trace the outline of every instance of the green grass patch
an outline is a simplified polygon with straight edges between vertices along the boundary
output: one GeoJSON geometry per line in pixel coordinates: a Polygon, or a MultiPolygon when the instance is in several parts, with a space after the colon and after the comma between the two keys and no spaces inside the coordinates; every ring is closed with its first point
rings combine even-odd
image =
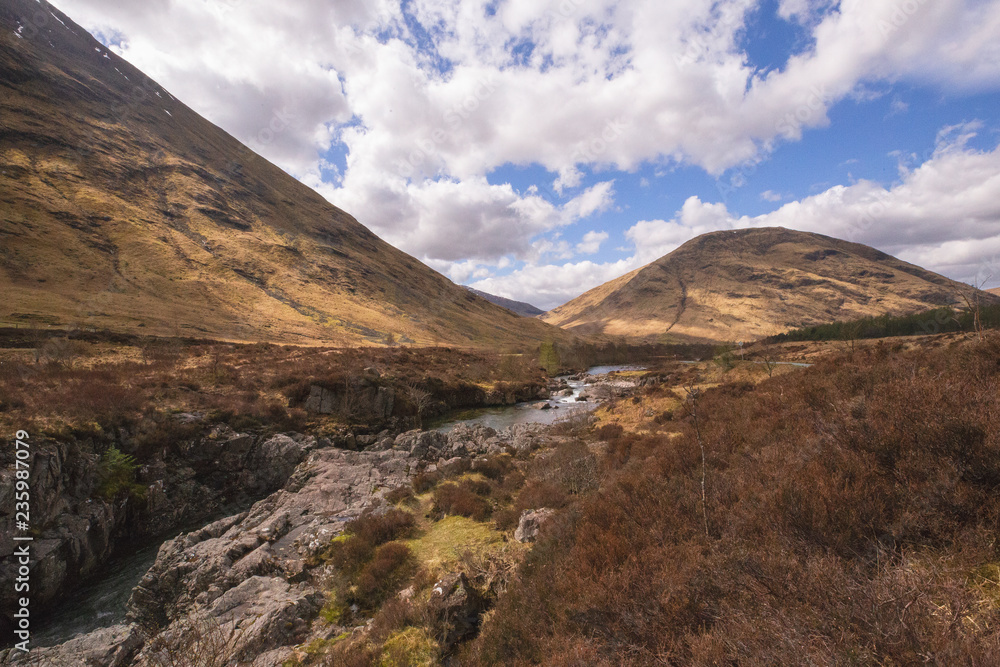
{"type": "Polygon", "coordinates": [[[439,521],[431,524],[422,535],[416,538],[403,541],[411,550],[419,562],[423,563],[428,569],[444,568],[458,564],[461,560],[464,553],[481,554],[496,548],[503,543],[501,533],[493,529],[492,524],[479,522],[460,516],[449,516],[439,521]]]}
{"type": "Polygon", "coordinates": [[[438,664],[438,645],[424,628],[410,627],[390,636],[383,645],[383,653],[379,662],[379,667],[429,667],[438,664]]]}

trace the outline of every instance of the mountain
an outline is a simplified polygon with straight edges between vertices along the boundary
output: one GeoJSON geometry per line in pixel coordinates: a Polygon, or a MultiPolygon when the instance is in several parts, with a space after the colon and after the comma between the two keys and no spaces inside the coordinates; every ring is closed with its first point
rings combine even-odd
{"type": "Polygon", "coordinates": [[[234,340],[355,345],[391,340],[429,344],[514,344],[566,336],[563,332],[539,321],[529,321],[474,295],[377,237],[355,220],[203,118],[43,0],[5,0],[0,6],[0,290],[0,322],[95,327],[150,334],[200,336],[234,340]]]}
{"type": "Polygon", "coordinates": [[[540,319],[576,332],[642,337],[670,336],[680,340],[751,340],[802,326],[875,315],[911,313],[959,301],[959,292],[973,289],[863,245],[816,234],[777,228],[759,228],[709,233],[693,239],[667,255],[639,269],[600,286],[543,315],[540,319]]]}
{"type": "Polygon", "coordinates": [[[470,287],[465,287],[472,293],[490,302],[503,307],[516,313],[524,317],[535,317],[546,312],[528,303],[514,300],[487,293],[470,287]]]}

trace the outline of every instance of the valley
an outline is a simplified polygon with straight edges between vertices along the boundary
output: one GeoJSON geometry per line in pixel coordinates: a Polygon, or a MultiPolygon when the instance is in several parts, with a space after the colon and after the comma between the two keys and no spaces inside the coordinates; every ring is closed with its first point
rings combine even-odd
{"type": "MultiPolygon", "coordinates": [[[[770,637],[753,652],[782,663],[802,650],[824,655],[860,651],[905,662],[918,650],[951,656],[980,656],[994,649],[994,559],[985,530],[1000,509],[992,499],[995,428],[988,416],[993,394],[997,337],[992,331],[983,342],[970,332],[851,342],[756,344],[735,355],[723,347],[707,360],[645,359],[642,367],[621,367],[583,387],[535,374],[531,362],[495,375],[503,360],[443,350],[360,350],[356,367],[379,367],[387,387],[403,375],[407,360],[434,370],[421,380],[439,410],[476,387],[482,393],[453,406],[528,398],[524,411],[542,415],[529,401],[560,401],[565,387],[597,402],[550,425],[524,423],[497,430],[472,421],[414,430],[422,418],[402,392],[388,419],[304,409],[293,423],[276,411],[203,412],[194,408],[230,385],[265,388],[289,370],[254,346],[223,346],[227,353],[216,367],[209,347],[171,348],[176,357],[127,367],[154,380],[158,392],[130,413],[94,414],[99,423],[86,426],[70,413],[36,415],[28,421],[33,432],[58,446],[64,471],[100,463],[103,446],[134,452],[134,481],[113,491],[91,485],[90,511],[112,518],[111,541],[145,533],[154,544],[167,507],[181,521],[178,491],[199,484],[204,523],[163,543],[147,572],[129,587],[127,607],[108,625],[24,656],[0,652],[3,664],[201,665],[457,664],[546,664],[570,650],[593,664],[614,664],[622,654],[700,662],[708,656],[747,655],[730,638],[770,637]],[[912,601],[907,615],[869,617],[852,610],[858,594],[878,604],[912,601]],[[968,623],[950,628],[933,603],[944,590],[968,623]],[[172,430],[163,452],[142,450],[151,422],[172,430]],[[829,614],[852,614],[850,642],[820,621],[829,614]],[[905,643],[875,645],[889,621],[892,633],[921,624],[905,643]],[[246,484],[245,468],[259,484],[225,496],[224,477],[246,484]],[[173,393],[186,401],[157,415],[154,406],[173,393]],[[661,599],[659,606],[634,610],[632,599],[661,599]],[[784,624],[769,624],[767,614],[788,614],[784,624]],[[909,404],[904,422],[886,417],[909,404]],[[763,593],[770,600],[766,609],[750,603],[763,593]],[[736,591],[719,582],[733,578],[741,583],[736,591]],[[951,481],[942,487],[941,462],[951,481]],[[589,618],[597,599],[603,613],[589,618]]],[[[99,377],[110,363],[107,344],[92,343],[72,360],[77,377],[99,377]]],[[[69,538],[70,516],[55,513],[39,542],[69,538]]],[[[333,351],[289,349],[287,356],[312,355],[308,370],[333,351]]],[[[9,350],[4,359],[31,363],[28,351],[9,350]]],[[[355,354],[341,349],[331,371],[355,354]]],[[[330,370],[304,376],[310,387],[330,370]]]]}
{"type": "MultiPolygon", "coordinates": [[[[348,144],[383,125],[436,124],[407,107],[369,109],[323,126],[319,180],[271,164],[117,54],[129,48],[122,34],[89,33],[47,0],[3,0],[0,20],[0,432],[31,443],[0,448],[0,665],[28,667],[331,667],[943,664],[993,665],[1000,654],[1000,295],[906,262],[871,246],[804,231],[728,216],[726,205],[689,197],[681,212],[710,213],[716,226],[647,219],[620,231],[619,259],[600,262],[608,231],[573,228],[583,220],[645,215],[640,192],[661,187],[633,171],[597,183],[620,144],[601,133],[603,150],[541,165],[513,152],[502,166],[466,169],[485,205],[443,168],[450,136],[408,156],[408,176],[381,174],[375,210],[345,211],[330,203],[362,158],[348,144]],[[404,231],[412,257],[358,222],[367,219],[404,231]],[[449,233],[447,253],[414,236],[449,233]],[[419,183],[414,154],[436,178],[419,183]],[[538,173],[553,186],[516,185],[538,173]],[[549,310],[555,296],[575,287],[574,297],[549,310]],[[30,651],[14,641],[31,627],[30,651]]],[[[368,36],[367,50],[340,46],[371,28],[352,23],[322,48],[365,71],[383,46],[404,51],[424,8],[401,4],[405,19],[368,36]]],[[[499,116],[478,126],[469,112],[513,94],[491,86],[444,116],[482,141],[500,126],[499,116]]],[[[441,93],[470,73],[437,53],[412,86],[441,93]]],[[[940,131],[933,159],[971,158],[971,122],[940,131]]],[[[974,241],[926,263],[968,275],[974,241]]],[[[680,149],[634,162],[671,179],[680,149]]],[[[325,59],[321,68],[344,101],[360,90],[325,59]]],[[[505,65],[505,77],[526,68],[537,45],[515,40],[523,51],[505,65]]],[[[399,88],[398,72],[379,68],[370,87],[399,88]]],[[[269,7],[269,30],[303,3],[269,7]]],[[[224,2],[210,10],[246,17],[259,9],[224,2]]],[[[947,213],[934,225],[962,227],[976,216],[947,213]]],[[[473,141],[461,147],[469,161],[491,151],[473,141]]],[[[139,4],[130,11],[168,11],[173,3],[139,4]]],[[[555,133],[571,136],[573,104],[555,133]]],[[[329,2],[330,16],[363,6],[329,2]]],[[[502,2],[482,12],[513,20],[502,2]]],[[[766,189],[759,197],[777,206],[786,196],[766,189]]],[[[588,38],[555,40],[575,52],[588,38]]],[[[527,133],[506,149],[528,151],[527,133]]],[[[436,28],[409,41],[440,39],[436,28]]]]}

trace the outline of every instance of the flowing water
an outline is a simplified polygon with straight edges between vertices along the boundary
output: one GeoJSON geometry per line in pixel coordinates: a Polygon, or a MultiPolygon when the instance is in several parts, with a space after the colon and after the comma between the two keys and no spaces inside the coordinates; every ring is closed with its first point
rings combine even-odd
{"type": "MultiPolygon", "coordinates": [[[[554,396],[547,400],[539,400],[508,406],[472,409],[449,415],[446,422],[438,425],[433,429],[447,434],[458,424],[482,425],[498,430],[514,425],[531,423],[552,424],[581,411],[593,410],[595,402],[577,400],[586,386],[586,381],[573,379],[569,376],[558,376],[555,380],[566,380],[573,394],[565,396],[554,396]],[[538,409],[543,404],[549,404],[549,409],[538,409]]],[[[585,374],[593,376],[616,371],[643,370],[638,366],[619,366],[596,366],[589,369],[585,374]]]]}
{"type": "Polygon", "coordinates": [[[154,544],[120,554],[109,561],[89,583],[69,593],[64,601],[51,613],[42,618],[32,633],[32,643],[37,646],[50,646],[62,643],[77,635],[123,622],[125,618],[126,604],[132,590],[154,562],[160,543],[154,544]]]}
{"type": "MultiPolygon", "coordinates": [[[[77,635],[123,622],[126,614],[126,604],[134,587],[153,564],[162,540],[150,545],[132,550],[126,549],[106,564],[90,583],[72,591],[60,605],[39,621],[32,634],[33,645],[49,646],[65,642],[77,635]]],[[[473,410],[450,415],[447,421],[435,429],[446,433],[460,423],[481,424],[499,430],[515,424],[535,423],[550,424],[576,413],[595,408],[595,402],[577,400],[586,385],[585,381],[564,376],[573,393],[566,396],[554,396],[546,401],[536,401],[509,406],[473,410]],[[545,411],[532,406],[547,402],[551,407],[545,411]]],[[[634,366],[598,366],[590,369],[586,374],[597,375],[614,371],[641,370],[634,366]]],[[[201,526],[192,526],[189,531],[201,526]]]]}

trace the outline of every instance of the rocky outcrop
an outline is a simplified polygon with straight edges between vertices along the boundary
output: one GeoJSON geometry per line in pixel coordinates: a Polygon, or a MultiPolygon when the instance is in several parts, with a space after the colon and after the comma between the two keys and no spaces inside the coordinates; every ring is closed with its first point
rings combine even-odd
{"type": "MultiPolygon", "coordinates": [[[[33,563],[31,573],[32,603],[41,607],[54,598],[69,577],[85,577],[105,559],[112,549],[120,518],[127,509],[122,502],[116,505],[92,496],[98,476],[98,456],[86,453],[83,447],[69,443],[49,442],[35,445],[31,471],[31,524],[43,528],[32,544],[33,563]]],[[[2,504],[4,514],[0,515],[0,606],[6,614],[12,613],[15,593],[13,583],[18,564],[13,560],[15,527],[14,502],[2,504]]],[[[0,473],[0,488],[13,490],[13,472],[0,473]]]]}
{"type": "Polygon", "coordinates": [[[536,541],[542,525],[548,521],[554,513],[554,510],[546,508],[534,510],[524,510],[521,515],[518,526],[515,531],[514,535],[514,539],[519,542],[523,543],[536,541]]]}
{"type": "Polygon", "coordinates": [[[392,416],[395,403],[395,393],[392,387],[370,385],[354,388],[349,391],[338,391],[318,385],[311,385],[310,393],[304,404],[305,409],[322,414],[338,414],[362,421],[386,421],[392,416]]]}
{"type": "Polygon", "coordinates": [[[161,547],[155,563],[135,589],[129,603],[129,617],[147,627],[166,627],[194,610],[203,610],[213,615],[217,600],[250,577],[302,580],[307,560],[342,530],[344,523],[378,502],[385,492],[408,482],[418,462],[406,452],[354,452],[332,449],[313,452],[297,469],[283,489],[258,502],[247,512],[217,521],[201,529],[170,540],[161,547]]]}
{"type": "Polygon", "coordinates": [[[446,651],[460,641],[473,635],[478,629],[481,616],[486,608],[486,601],[469,583],[464,573],[456,573],[448,575],[436,583],[432,590],[428,608],[433,619],[440,640],[446,651]]]}
{"type": "Polygon", "coordinates": [[[427,378],[416,384],[401,385],[399,381],[379,375],[374,369],[366,369],[364,375],[333,383],[317,382],[309,386],[308,395],[298,399],[302,407],[313,413],[336,415],[355,424],[380,427],[419,422],[418,416],[437,416],[454,409],[513,405],[520,402],[549,398],[550,391],[548,387],[532,383],[513,385],[502,384],[488,391],[473,384],[460,383],[456,385],[447,384],[435,378],[427,378]]]}
{"type": "MultiPolygon", "coordinates": [[[[71,584],[83,583],[125,541],[162,534],[190,522],[215,515],[235,503],[247,503],[281,487],[308,452],[324,444],[313,437],[295,434],[261,437],[235,432],[227,426],[217,426],[203,436],[177,443],[171,451],[157,454],[137,471],[137,479],[145,488],[144,497],[130,494],[109,501],[96,495],[101,463],[92,443],[45,442],[37,444],[32,469],[32,524],[42,530],[32,545],[32,612],[41,611],[71,584]]],[[[13,557],[13,515],[0,515],[0,605],[6,614],[13,610],[15,563],[13,557]]],[[[14,508],[12,502],[3,509],[14,508]]]]}
{"type": "Polygon", "coordinates": [[[56,647],[33,648],[27,653],[11,649],[0,651],[0,664],[48,667],[77,667],[93,665],[103,667],[127,667],[144,644],[144,634],[136,625],[115,625],[76,637],[56,647]]]}
{"type": "MultiPolygon", "coordinates": [[[[279,665],[308,634],[309,625],[324,604],[324,566],[314,558],[343,530],[344,524],[366,510],[380,507],[384,493],[408,483],[417,470],[433,470],[450,459],[537,447],[545,429],[538,425],[520,425],[501,430],[461,424],[446,434],[435,431],[412,431],[387,439],[387,448],[353,451],[316,447],[315,439],[294,435],[277,435],[245,448],[246,459],[263,478],[262,485],[287,476],[284,486],[246,510],[164,542],[154,564],[134,589],[129,604],[128,624],[93,632],[55,648],[32,651],[30,660],[12,655],[0,664],[56,665],[69,656],[84,656],[96,666],[155,664],[158,653],[192,651],[210,635],[212,645],[226,646],[227,655],[254,665],[279,665]],[[289,475],[285,475],[289,462],[304,458],[289,475]]],[[[443,638],[452,644],[474,630],[484,603],[462,578],[440,583],[441,593],[435,599],[443,638]]],[[[238,434],[225,434],[215,456],[247,444],[233,441],[238,434]]]]}

